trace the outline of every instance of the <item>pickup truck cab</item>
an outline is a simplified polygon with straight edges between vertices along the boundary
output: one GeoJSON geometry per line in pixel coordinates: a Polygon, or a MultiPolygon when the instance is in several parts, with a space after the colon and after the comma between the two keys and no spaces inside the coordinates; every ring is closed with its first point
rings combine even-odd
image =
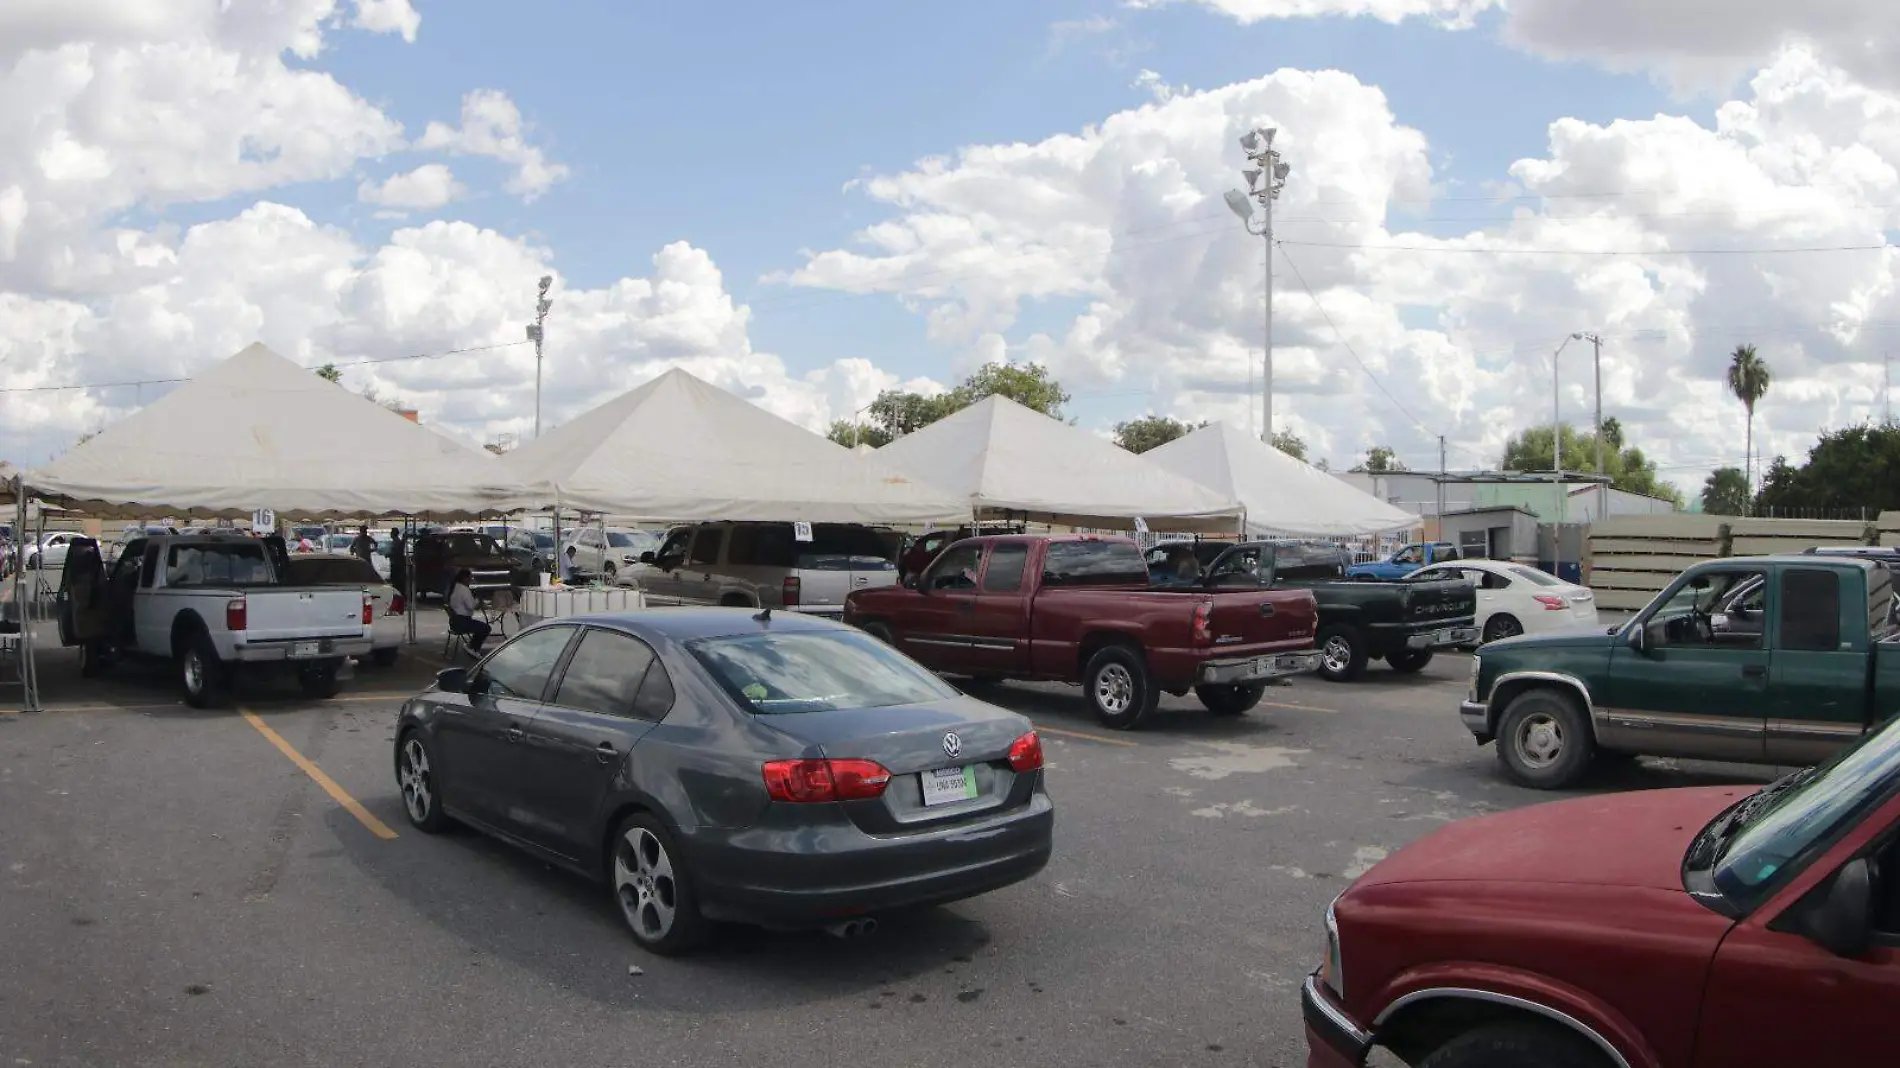
{"type": "Polygon", "coordinates": [[[1318,616],[1313,594],[1305,590],[1151,588],[1140,548],[1122,537],[1003,535],[967,539],[945,548],[915,581],[900,587],[854,591],[845,601],[843,618],[898,648],[934,670],[986,680],[1014,679],[1080,682],[1100,721],[1114,729],[1136,728],[1153,712],[1163,691],[1182,696],[1191,690],[1216,715],[1239,715],[1259,703],[1269,679],[1316,670],[1319,655],[1311,648],[1318,616]]]}
{"type": "Polygon", "coordinates": [[[1308,589],[1316,596],[1320,627],[1315,642],[1322,655],[1319,675],[1331,682],[1349,681],[1362,676],[1369,659],[1383,659],[1396,671],[1409,674],[1423,670],[1438,649],[1472,644],[1480,637],[1474,622],[1476,595],[1470,584],[1457,579],[1395,583],[1345,581],[1347,554],[1337,546],[1291,540],[1240,542],[1171,542],[1157,546],[1146,554],[1152,578],[1157,586],[1209,589],[1308,589]]]}
{"type": "Polygon", "coordinates": [[[1892,1064],[1896,1061],[1893,1017],[1900,1000],[1900,720],[1890,722],[1820,768],[1799,770],[1758,791],[1745,786],[1698,787],[1576,798],[1452,823],[1383,860],[1343,892],[1326,911],[1324,963],[1301,987],[1310,1068],[1358,1068],[1375,1045],[1420,1068],[1774,1068],[1892,1064]]]}
{"type": "Polygon", "coordinates": [[[361,587],[285,585],[288,556],[280,538],[178,535],[129,541],[108,574],[94,539],[76,539],[64,565],[58,617],[62,645],[80,648],[82,674],[95,675],[122,655],[163,659],[173,662],[187,703],[205,708],[220,701],[236,668],[293,670],[307,695],[326,698],[335,695],[347,659],[371,654],[375,600],[361,587]]]}
{"type": "Polygon", "coordinates": [[[1900,644],[1894,643],[1893,583],[1885,567],[1852,557],[1794,555],[1713,560],[1690,567],[1634,618],[1620,627],[1509,639],[1483,646],[1473,661],[1470,691],[1461,705],[1462,721],[1482,745],[1496,740],[1504,773],[1524,786],[1554,789],[1577,783],[1600,753],[1665,756],[1747,763],[1806,765],[1824,760],[1900,709],[1900,644]]]}
{"type": "Polygon", "coordinates": [[[1461,558],[1457,545],[1445,542],[1425,542],[1407,545],[1382,560],[1353,565],[1347,569],[1347,577],[1352,579],[1394,581],[1406,578],[1413,572],[1424,566],[1461,558]]]}

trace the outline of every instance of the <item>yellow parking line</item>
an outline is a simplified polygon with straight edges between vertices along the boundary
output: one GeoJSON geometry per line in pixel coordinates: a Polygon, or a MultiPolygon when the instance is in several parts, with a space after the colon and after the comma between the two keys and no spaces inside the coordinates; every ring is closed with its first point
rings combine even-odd
{"type": "Polygon", "coordinates": [[[1039,732],[1064,737],[1075,738],[1105,744],[1127,747],[1139,747],[1139,743],[1091,733],[1048,727],[1038,724],[1035,729],[1039,732]]]}
{"type": "Polygon", "coordinates": [[[1294,710],[1336,713],[1337,709],[1288,703],[1261,701],[1260,705],[1266,707],[1294,710]]]}
{"type": "Polygon", "coordinates": [[[306,758],[254,713],[247,709],[239,709],[242,717],[289,759],[300,768],[341,806],[378,838],[389,840],[398,837],[395,832],[365,808],[317,766],[306,758]]]}

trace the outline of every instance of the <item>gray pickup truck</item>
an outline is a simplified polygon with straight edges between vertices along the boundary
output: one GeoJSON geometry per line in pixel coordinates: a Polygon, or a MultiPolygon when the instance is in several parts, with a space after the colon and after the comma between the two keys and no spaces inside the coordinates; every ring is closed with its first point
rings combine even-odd
{"type": "Polygon", "coordinates": [[[335,695],[349,658],[371,655],[375,601],[360,587],[286,585],[288,557],[281,539],[179,534],[131,540],[107,571],[96,541],[84,537],[73,542],[64,565],[58,615],[61,644],[81,649],[82,674],[95,675],[119,658],[137,656],[173,662],[186,701],[196,708],[219,703],[238,668],[294,671],[305,693],[322,699],[335,695]]]}

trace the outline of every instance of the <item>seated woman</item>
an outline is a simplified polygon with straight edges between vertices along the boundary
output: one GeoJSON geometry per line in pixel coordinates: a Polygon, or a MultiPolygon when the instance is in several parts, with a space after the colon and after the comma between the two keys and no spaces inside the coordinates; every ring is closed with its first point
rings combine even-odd
{"type": "Polygon", "coordinates": [[[471,654],[480,655],[483,644],[493,629],[488,623],[475,617],[477,602],[470,586],[472,575],[470,569],[464,568],[456,572],[448,602],[449,629],[453,633],[469,635],[468,648],[471,654]]]}

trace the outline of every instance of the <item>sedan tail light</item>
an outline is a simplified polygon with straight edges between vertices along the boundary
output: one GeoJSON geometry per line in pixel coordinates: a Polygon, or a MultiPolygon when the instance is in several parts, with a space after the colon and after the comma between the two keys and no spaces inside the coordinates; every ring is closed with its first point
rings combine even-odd
{"type": "Polygon", "coordinates": [[[247,629],[248,617],[248,607],[246,598],[239,597],[228,601],[225,607],[225,627],[228,632],[241,632],[247,629]]]}
{"type": "Polygon", "coordinates": [[[401,593],[397,593],[392,597],[389,609],[388,614],[393,616],[406,614],[406,602],[401,593]]]}
{"type": "Polygon", "coordinates": [[[370,594],[364,593],[362,600],[361,622],[365,625],[372,625],[374,621],[375,600],[370,594]]]}
{"type": "Polygon", "coordinates": [[[772,800],[790,803],[819,803],[837,801],[871,799],[881,796],[890,781],[891,773],[875,761],[853,759],[802,759],[766,762],[763,766],[763,779],[772,800]]]}
{"type": "Polygon", "coordinates": [[[1554,611],[1560,611],[1567,610],[1568,605],[1564,598],[1560,596],[1539,594],[1534,596],[1534,600],[1541,604],[1545,610],[1554,611]]]}
{"type": "Polygon", "coordinates": [[[782,583],[782,606],[789,608],[797,607],[800,603],[801,589],[801,579],[796,576],[787,576],[782,583]]]}
{"type": "Polygon", "coordinates": [[[1008,753],[1008,761],[1014,772],[1023,773],[1040,769],[1044,766],[1044,758],[1039,736],[1032,731],[1021,736],[1012,743],[1008,753]]]}
{"type": "Polygon", "coordinates": [[[1195,645],[1206,645],[1211,643],[1212,639],[1210,620],[1213,602],[1203,600],[1195,605],[1192,618],[1192,640],[1195,645]]]}

